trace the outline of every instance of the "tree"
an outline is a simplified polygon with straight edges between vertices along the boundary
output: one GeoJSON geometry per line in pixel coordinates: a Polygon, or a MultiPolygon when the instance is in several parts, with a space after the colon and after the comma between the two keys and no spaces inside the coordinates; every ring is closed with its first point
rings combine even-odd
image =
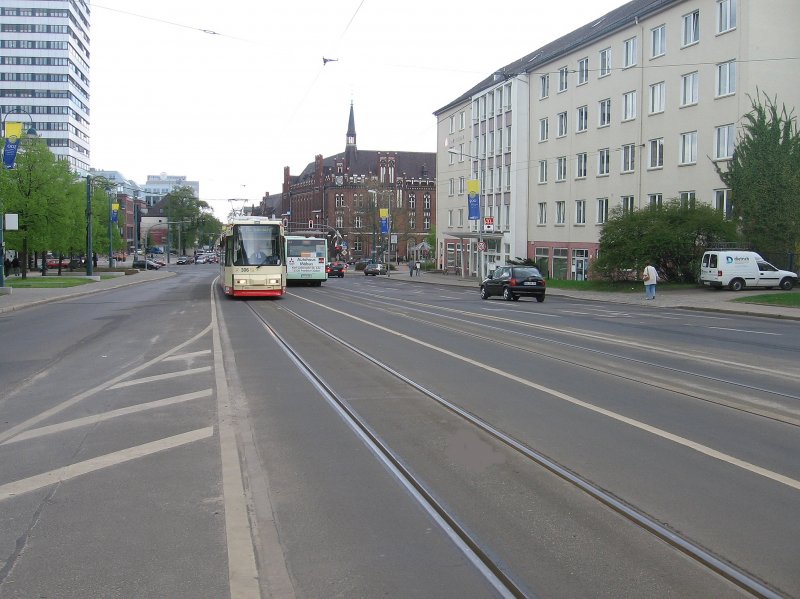
{"type": "Polygon", "coordinates": [[[698,264],[703,252],[708,245],[733,240],[736,236],[736,224],[726,220],[721,212],[706,204],[685,206],[678,200],[672,200],[661,206],[626,212],[618,207],[611,214],[601,233],[599,257],[592,264],[593,275],[608,279],[628,278],[632,270],[636,277],[648,262],[652,261],[666,280],[679,281],[693,281],[697,280],[698,264]]]}
{"type": "Polygon", "coordinates": [[[795,117],[784,107],[778,108],[777,99],[771,99],[765,94],[751,98],[752,110],[743,117],[742,129],[733,156],[724,170],[715,163],[716,170],[725,185],[731,189],[732,203],[732,215],[739,223],[742,236],[755,248],[794,252],[800,240],[800,138],[795,117]]]}
{"type": "Polygon", "coordinates": [[[177,247],[179,239],[181,247],[177,248],[180,254],[185,254],[186,247],[195,247],[200,240],[200,233],[199,224],[204,223],[208,225],[208,221],[201,220],[201,215],[210,213],[211,209],[208,203],[195,197],[194,192],[189,186],[183,186],[175,189],[165,196],[165,208],[169,221],[174,224],[169,225],[173,245],[177,247]]]}

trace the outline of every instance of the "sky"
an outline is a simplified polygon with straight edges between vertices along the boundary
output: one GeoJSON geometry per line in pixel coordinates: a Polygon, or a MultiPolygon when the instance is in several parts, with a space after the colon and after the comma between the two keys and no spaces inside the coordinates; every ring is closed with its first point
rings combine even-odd
{"type": "Polygon", "coordinates": [[[264,195],[281,193],[284,167],[297,176],[317,154],[328,156],[344,151],[350,106],[353,102],[358,148],[367,150],[436,152],[436,112],[496,70],[623,4],[624,0],[525,0],[448,2],[413,0],[391,3],[374,0],[228,0],[220,4],[185,0],[102,0],[91,4],[91,167],[101,170],[115,170],[142,185],[150,174],[182,175],[200,182],[200,198],[208,202],[217,218],[224,220],[231,209],[258,203],[264,195]],[[336,59],[323,65],[323,58],[336,59]]]}

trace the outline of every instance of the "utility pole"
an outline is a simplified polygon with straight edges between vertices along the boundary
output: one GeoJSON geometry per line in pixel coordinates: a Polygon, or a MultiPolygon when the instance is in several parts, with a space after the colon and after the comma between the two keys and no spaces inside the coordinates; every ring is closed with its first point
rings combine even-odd
{"type": "Polygon", "coordinates": [[[86,256],[86,276],[93,276],[93,253],[92,249],[93,245],[92,234],[92,221],[93,217],[92,210],[92,190],[91,175],[86,175],[86,193],[87,203],[86,207],[87,229],[87,234],[86,239],[87,243],[86,256]]]}

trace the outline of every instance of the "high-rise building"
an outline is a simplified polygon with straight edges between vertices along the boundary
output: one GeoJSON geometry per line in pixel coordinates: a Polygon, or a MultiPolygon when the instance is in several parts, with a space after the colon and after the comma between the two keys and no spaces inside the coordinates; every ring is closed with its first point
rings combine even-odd
{"type": "Polygon", "coordinates": [[[90,161],[90,65],[90,9],[86,0],[49,0],[45,2],[25,0],[0,0],[0,112],[6,121],[28,121],[28,115],[39,136],[45,140],[53,153],[60,158],[68,161],[72,170],[84,175],[88,172],[90,161]]]}

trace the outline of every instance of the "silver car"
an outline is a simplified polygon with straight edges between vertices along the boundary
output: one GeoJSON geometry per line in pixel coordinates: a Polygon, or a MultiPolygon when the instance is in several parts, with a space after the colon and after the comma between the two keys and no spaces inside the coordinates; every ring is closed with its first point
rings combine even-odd
{"type": "Polygon", "coordinates": [[[370,275],[374,276],[379,275],[384,275],[388,274],[388,269],[386,264],[380,263],[368,263],[364,269],[364,273],[366,277],[370,275]]]}

